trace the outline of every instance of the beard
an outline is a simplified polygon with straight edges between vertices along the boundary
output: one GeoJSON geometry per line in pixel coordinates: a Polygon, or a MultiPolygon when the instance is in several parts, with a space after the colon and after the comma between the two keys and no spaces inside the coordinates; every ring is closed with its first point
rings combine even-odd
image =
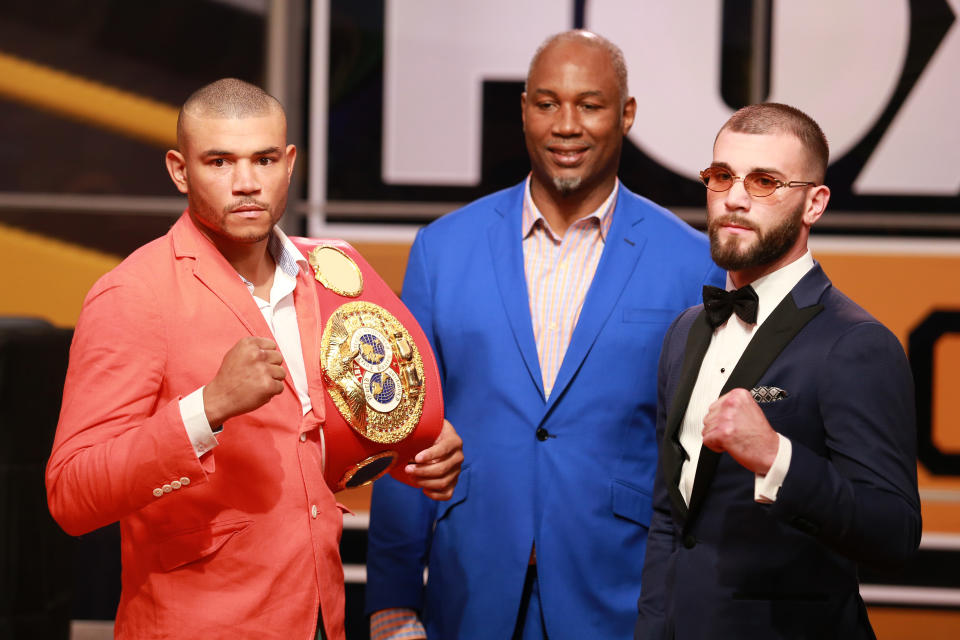
{"type": "Polygon", "coordinates": [[[804,209],[803,202],[789,216],[776,226],[763,231],[750,222],[735,215],[715,218],[708,223],[711,257],[718,266],[728,271],[738,271],[774,263],[786,254],[795,244],[802,227],[801,223],[804,209]],[[721,223],[730,222],[751,229],[757,234],[756,240],[751,246],[739,247],[739,239],[735,237],[729,238],[724,243],[720,238],[721,223]]]}
{"type": "Polygon", "coordinates": [[[579,188],[582,183],[582,177],[564,177],[554,176],[552,179],[555,187],[561,196],[568,196],[579,188]]]}

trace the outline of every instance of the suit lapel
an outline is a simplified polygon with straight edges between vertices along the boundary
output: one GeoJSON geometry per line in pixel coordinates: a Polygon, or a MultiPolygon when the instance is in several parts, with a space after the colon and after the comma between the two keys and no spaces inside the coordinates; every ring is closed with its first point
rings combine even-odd
{"type": "Polygon", "coordinates": [[[489,227],[488,242],[491,255],[491,263],[503,306],[516,343],[529,374],[541,397],[544,397],[542,377],[532,324],[523,256],[521,216],[525,182],[506,193],[495,208],[501,219],[489,227]]]}
{"type": "Polygon", "coordinates": [[[177,258],[192,258],[194,276],[229,308],[252,336],[272,337],[271,332],[246,286],[232,267],[213,245],[196,227],[188,214],[184,213],[174,227],[174,250],[177,258]]]}
{"type": "MultiPolygon", "coordinates": [[[[308,391],[314,415],[323,421],[325,417],[324,388],[318,383],[323,379],[321,369],[321,358],[319,341],[322,334],[322,318],[316,283],[312,271],[298,262],[300,268],[295,289],[293,293],[302,350],[308,385],[308,391]]],[[[287,378],[295,392],[296,390],[292,383],[292,376],[288,374],[287,378]]]]}
{"type": "Polygon", "coordinates": [[[617,196],[617,202],[602,254],[592,281],[584,300],[583,306],[555,382],[548,404],[547,411],[559,400],[579,369],[620,298],[627,283],[634,273],[646,241],[640,232],[640,227],[643,217],[631,204],[629,191],[621,187],[617,196]]]}
{"type": "MultiPolygon", "coordinates": [[[[794,290],[785,297],[778,306],[757,330],[720,393],[722,395],[735,388],[752,389],[782,351],[803,327],[824,308],[820,303],[798,308],[794,295],[802,299],[800,293],[805,293],[817,273],[826,280],[819,267],[807,274],[794,290]]],[[[703,446],[700,454],[690,501],[689,516],[690,521],[695,517],[708,491],[721,455],[703,446]]]]}
{"type": "Polygon", "coordinates": [[[682,464],[688,457],[678,440],[679,428],[686,411],[692,391],[696,383],[703,358],[709,346],[713,332],[706,320],[706,314],[701,310],[693,322],[688,335],[681,372],[667,417],[666,427],[660,451],[662,466],[669,493],[675,512],[686,518],[687,507],[678,486],[682,464]]]}

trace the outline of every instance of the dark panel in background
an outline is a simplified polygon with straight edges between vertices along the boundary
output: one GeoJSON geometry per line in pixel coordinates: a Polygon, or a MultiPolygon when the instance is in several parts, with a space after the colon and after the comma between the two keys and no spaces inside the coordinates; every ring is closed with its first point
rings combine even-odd
{"type": "MultiPolygon", "coordinates": [[[[144,3],[119,0],[52,0],[41,2],[21,0],[4,4],[0,28],[0,51],[26,60],[177,107],[193,90],[218,77],[233,76],[262,85],[264,69],[264,17],[210,0],[170,0],[144,3]]],[[[162,163],[165,149],[75,122],[68,118],[0,99],[0,191],[176,196],[162,163]]]]}

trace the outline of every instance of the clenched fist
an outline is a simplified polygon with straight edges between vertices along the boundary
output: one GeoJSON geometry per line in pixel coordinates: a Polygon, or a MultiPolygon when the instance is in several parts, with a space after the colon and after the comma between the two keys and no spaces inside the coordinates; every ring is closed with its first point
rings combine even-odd
{"type": "Polygon", "coordinates": [[[747,389],[737,388],[726,393],[711,404],[703,421],[704,427],[702,434],[704,446],[716,452],[727,452],[742,466],[760,475],[766,475],[773,463],[779,446],[779,439],[757,403],[747,389]]]}
{"type": "Polygon", "coordinates": [[[228,419],[257,409],[283,390],[283,381],[286,375],[281,354],[273,340],[259,337],[246,337],[238,341],[226,354],[215,377],[204,387],[203,399],[206,416],[210,425],[216,427],[228,419]]]}

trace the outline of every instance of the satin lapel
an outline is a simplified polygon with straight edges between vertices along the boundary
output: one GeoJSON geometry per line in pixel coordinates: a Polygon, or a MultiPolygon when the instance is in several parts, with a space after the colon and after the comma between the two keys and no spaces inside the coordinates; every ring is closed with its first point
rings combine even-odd
{"type": "Polygon", "coordinates": [[[521,184],[509,192],[495,208],[501,219],[489,227],[488,236],[491,262],[503,305],[517,346],[531,378],[543,399],[544,395],[541,372],[532,324],[522,250],[521,223],[522,201],[525,187],[521,184]]]}
{"type": "MultiPolygon", "coordinates": [[[[782,351],[803,327],[823,309],[822,304],[813,304],[804,308],[798,308],[794,299],[794,292],[790,292],[783,300],[756,332],[720,393],[722,395],[735,388],[752,389],[782,351]]],[[[690,501],[689,518],[694,518],[708,491],[721,455],[707,448],[702,446],[690,501]]]]}
{"type": "Polygon", "coordinates": [[[272,338],[272,333],[247,288],[234,269],[206,237],[201,234],[185,212],[174,226],[174,249],[178,258],[193,258],[193,272],[195,277],[230,309],[251,335],[272,338]]]}
{"type": "Polygon", "coordinates": [[[584,301],[582,309],[559,371],[548,403],[547,412],[561,398],[595,342],[601,330],[605,326],[627,283],[633,275],[647,240],[639,231],[643,218],[635,207],[630,206],[630,194],[621,188],[603,251],[594,276],[584,301]]]}
{"type": "Polygon", "coordinates": [[[691,394],[697,379],[703,358],[709,346],[713,332],[706,320],[706,314],[701,310],[693,322],[688,334],[681,371],[667,416],[667,420],[663,439],[660,450],[663,471],[671,500],[675,512],[685,519],[687,512],[687,507],[678,486],[682,464],[688,457],[680,445],[678,437],[680,425],[685,414],[691,394]]]}

